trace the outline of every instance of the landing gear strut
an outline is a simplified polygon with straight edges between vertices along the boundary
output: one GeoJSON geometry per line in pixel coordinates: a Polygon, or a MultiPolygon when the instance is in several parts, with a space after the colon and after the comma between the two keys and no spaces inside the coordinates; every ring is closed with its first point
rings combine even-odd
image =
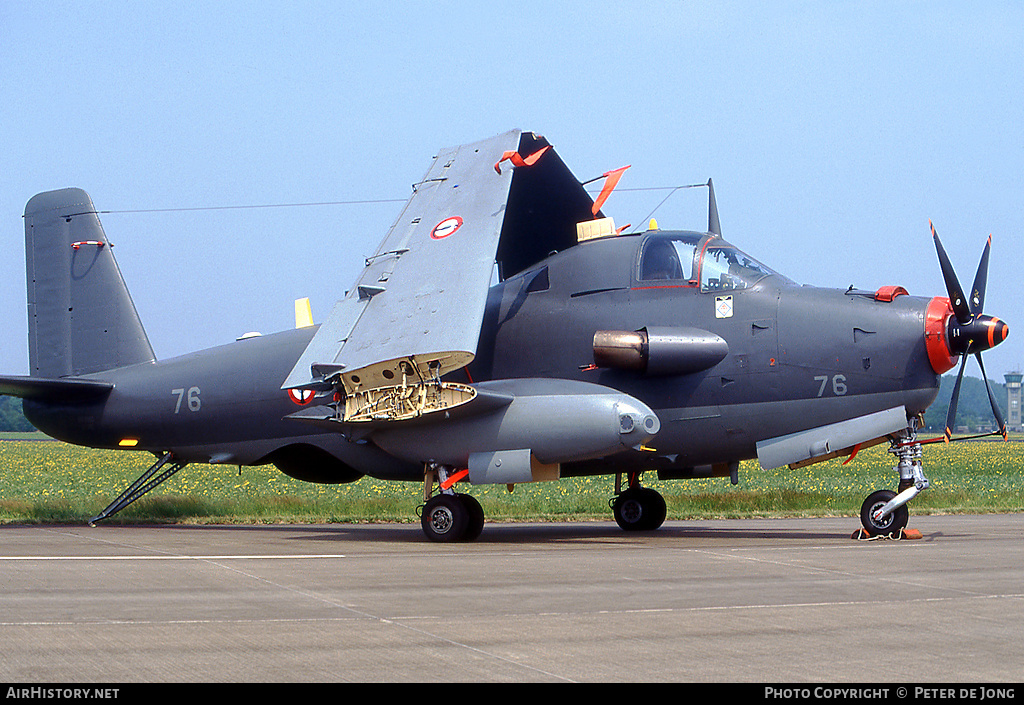
{"type": "Polygon", "coordinates": [[[96,522],[106,519],[120,511],[163,482],[187,465],[187,463],[177,460],[171,452],[166,452],[104,510],[99,514],[91,518],[88,523],[91,526],[95,526],[96,522]],[[169,463],[171,465],[166,469],[162,469],[169,463]],[[160,474],[154,477],[159,471],[160,474]]]}
{"type": "Polygon", "coordinates": [[[658,529],[664,522],[667,512],[665,500],[656,490],[640,487],[640,473],[628,473],[628,489],[621,490],[621,474],[616,476],[616,495],[610,502],[616,522],[624,531],[650,531],[658,529]]]}
{"type": "Polygon", "coordinates": [[[898,458],[896,468],[900,476],[899,493],[886,490],[875,491],[863,503],[860,514],[863,527],[870,536],[891,536],[899,534],[907,525],[909,518],[907,503],[930,485],[923,472],[922,463],[922,448],[916,433],[918,419],[915,418],[904,432],[898,437],[892,440],[889,452],[898,458]]]}
{"type": "Polygon", "coordinates": [[[479,502],[471,495],[455,492],[450,488],[454,485],[452,469],[438,465],[428,465],[426,469],[425,489],[425,502],[421,510],[421,526],[428,539],[438,542],[468,542],[477,539],[482,531],[485,520],[484,512],[479,502]],[[435,479],[440,487],[440,494],[431,496],[435,479]]]}

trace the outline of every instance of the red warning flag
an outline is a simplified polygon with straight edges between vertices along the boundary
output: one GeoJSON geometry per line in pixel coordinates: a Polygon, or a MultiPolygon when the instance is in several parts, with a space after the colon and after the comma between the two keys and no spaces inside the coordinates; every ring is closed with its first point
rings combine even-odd
{"type": "Polygon", "coordinates": [[[550,148],[550,144],[528,156],[524,158],[516,151],[508,151],[504,152],[501,158],[494,166],[495,171],[499,174],[501,173],[500,167],[501,161],[510,160],[515,167],[533,166],[539,159],[550,148]]]}
{"type": "Polygon", "coordinates": [[[440,483],[441,490],[446,490],[469,475],[469,469],[464,469],[451,475],[444,481],[440,483]]]}
{"type": "Polygon", "coordinates": [[[616,186],[619,180],[626,169],[630,168],[631,164],[609,172],[602,175],[605,179],[605,183],[598,197],[595,201],[592,208],[592,213],[596,216],[602,206],[616,186]]]}

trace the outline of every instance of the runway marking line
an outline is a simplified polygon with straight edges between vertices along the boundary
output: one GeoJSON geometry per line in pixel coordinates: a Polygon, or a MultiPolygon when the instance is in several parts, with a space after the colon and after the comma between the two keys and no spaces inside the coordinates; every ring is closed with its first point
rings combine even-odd
{"type": "Polygon", "coordinates": [[[291,555],[255,554],[251,555],[240,554],[236,555],[138,555],[116,556],[0,556],[0,561],[109,561],[132,560],[192,560],[201,561],[243,559],[252,560],[279,560],[349,558],[348,554],[313,554],[291,555]]]}

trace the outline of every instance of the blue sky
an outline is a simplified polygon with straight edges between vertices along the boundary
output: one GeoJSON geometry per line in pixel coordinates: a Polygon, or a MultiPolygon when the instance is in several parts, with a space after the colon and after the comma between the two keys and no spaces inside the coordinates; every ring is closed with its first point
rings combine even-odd
{"type": "MultiPolygon", "coordinates": [[[[293,325],[293,299],[309,295],[318,322],[354,280],[364,257],[372,253],[437,150],[520,127],[545,134],[580,180],[632,164],[604,209],[620,223],[641,223],[667,192],[633,190],[714,180],[725,238],[797,282],[842,288],[900,284],[916,295],[946,295],[927,223],[932,218],[965,288],[970,286],[987,235],[994,237],[986,311],[1010,322],[1011,338],[984,357],[990,378],[1024,366],[1024,301],[1019,283],[1024,243],[1024,8],[1019,2],[439,2],[344,3],[340,2],[39,2],[0,0],[0,230],[7,255],[0,260],[0,373],[27,372],[23,214],[25,202],[36,192],[73,185],[88,190],[99,210],[122,211],[380,200],[384,203],[108,214],[100,216],[158,356],[164,358],[231,341],[247,331],[273,332],[293,325]]],[[[703,229],[707,223],[705,191],[678,191],[654,214],[663,228],[703,229]]]]}

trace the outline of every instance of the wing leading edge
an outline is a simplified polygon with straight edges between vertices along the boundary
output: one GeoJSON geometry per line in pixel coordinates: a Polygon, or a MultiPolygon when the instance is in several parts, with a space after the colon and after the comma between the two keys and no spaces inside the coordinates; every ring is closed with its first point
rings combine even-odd
{"type": "Polygon", "coordinates": [[[519,150],[521,131],[515,130],[481,141],[441,151],[373,256],[369,257],[354,287],[336,304],[284,382],[282,388],[345,388],[344,421],[399,420],[459,405],[474,399],[476,391],[467,385],[440,382],[440,376],[469,364],[474,358],[514,169],[495,167],[505,154],[519,150]]]}

